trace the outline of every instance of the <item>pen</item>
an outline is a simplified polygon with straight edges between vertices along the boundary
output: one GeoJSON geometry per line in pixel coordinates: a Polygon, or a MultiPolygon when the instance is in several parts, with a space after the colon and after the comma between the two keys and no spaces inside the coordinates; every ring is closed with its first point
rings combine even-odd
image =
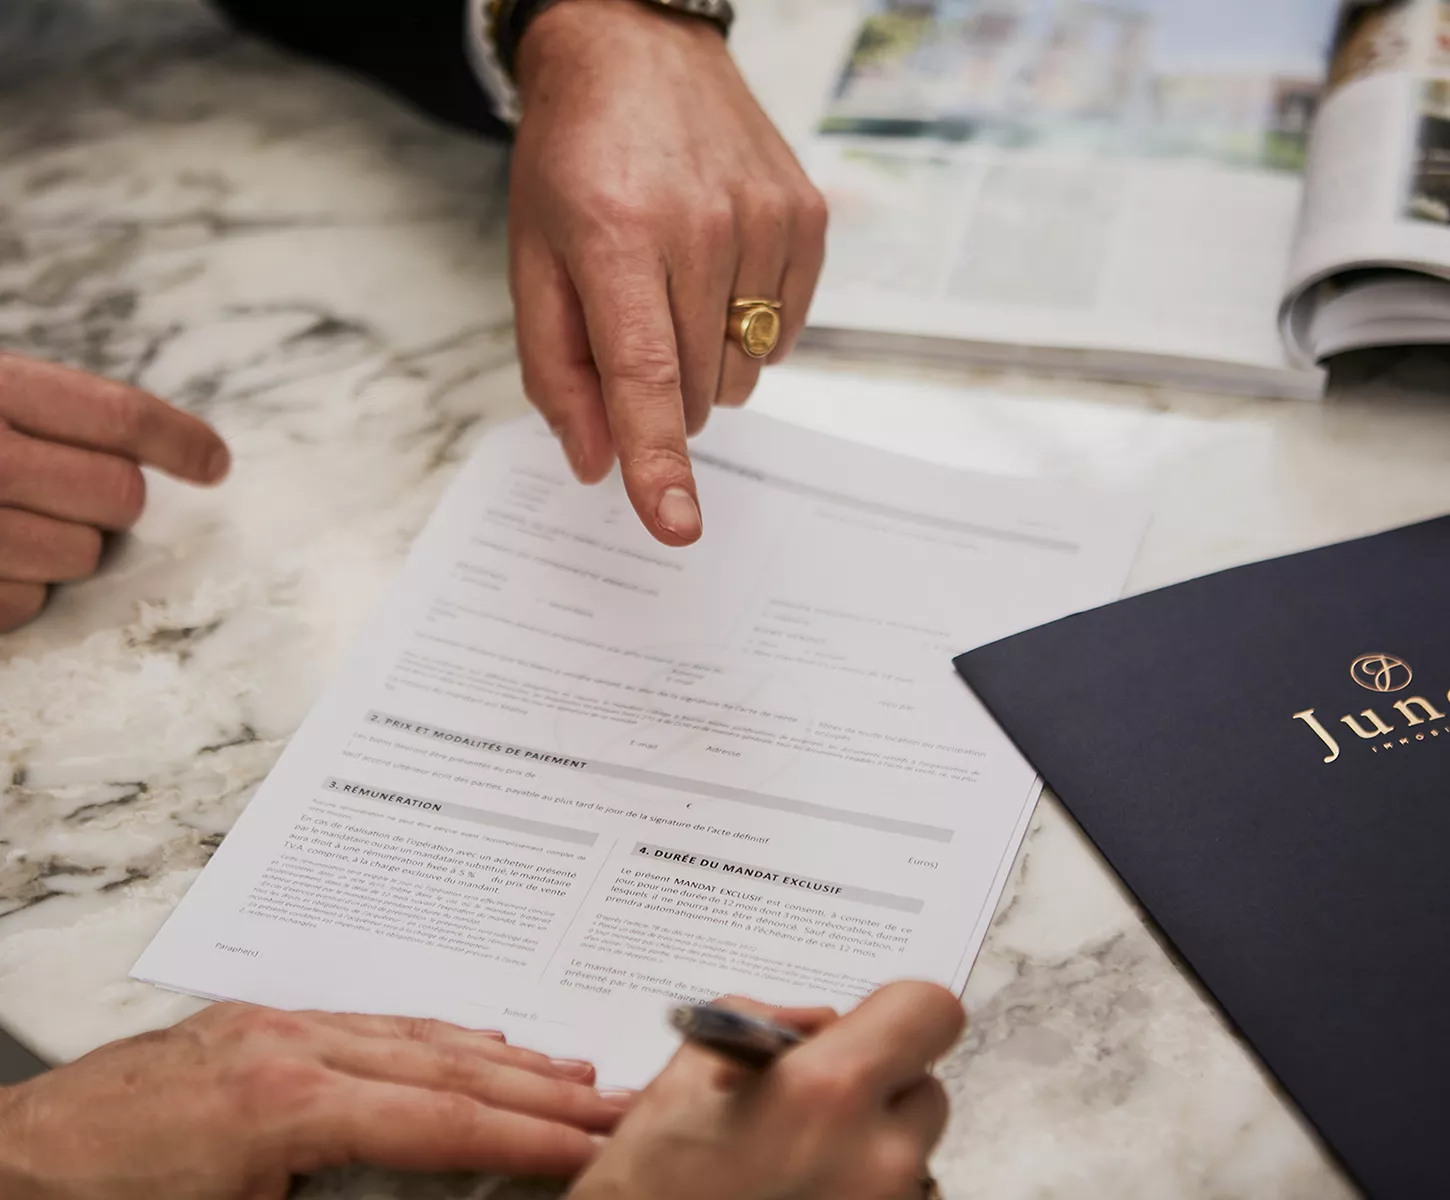
{"type": "Polygon", "coordinates": [[[800,1034],[769,1022],[743,1015],[721,1006],[707,1005],[683,1005],[671,1010],[670,1022],[687,1040],[744,1067],[759,1070],[767,1069],[781,1054],[804,1041],[800,1034]]]}
{"type": "MultiPolygon", "coordinates": [[[[801,1034],[773,1023],[741,1014],[720,1005],[680,1005],[670,1012],[670,1023],[687,1041],[710,1050],[739,1065],[756,1070],[768,1069],[782,1054],[805,1041],[801,1034]]],[[[923,1200],[942,1200],[942,1194],[936,1179],[927,1173],[921,1182],[923,1200]]]]}

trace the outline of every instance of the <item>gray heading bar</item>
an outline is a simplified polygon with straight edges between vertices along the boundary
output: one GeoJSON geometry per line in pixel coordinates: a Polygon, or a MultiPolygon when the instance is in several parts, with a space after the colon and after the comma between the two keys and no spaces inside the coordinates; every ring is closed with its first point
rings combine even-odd
{"type": "Polygon", "coordinates": [[[417,722],[372,710],[365,720],[387,728],[481,751],[612,779],[714,798],[751,806],[938,843],[951,843],[954,836],[953,830],[887,816],[856,811],[643,769],[551,754],[417,722]]]}

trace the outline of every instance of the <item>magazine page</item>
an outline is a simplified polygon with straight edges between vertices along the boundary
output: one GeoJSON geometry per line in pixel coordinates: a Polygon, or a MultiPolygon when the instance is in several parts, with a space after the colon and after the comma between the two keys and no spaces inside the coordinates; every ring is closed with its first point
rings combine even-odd
{"type": "Polygon", "coordinates": [[[866,18],[820,133],[808,150],[808,165],[834,205],[831,256],[811,324],[818,328],[1166,356],[1280,369],[1288,363],[1275,326],[1301,194],[1303,169],[1337,10],[1337,0],[1116,0],[868,0],[866,18]]]}
{"type": "Polygon", "coordinates": [[[1450,0],[1345,0],[1337,23],[1329,82],[1311,143],[1306,194],[1282,314],[1285,339],[1300,361],[1319,361],[1334,353],[1366,346],[1450,341],[1450,296],[1440,279],[1450,276],[1450,0]]]}

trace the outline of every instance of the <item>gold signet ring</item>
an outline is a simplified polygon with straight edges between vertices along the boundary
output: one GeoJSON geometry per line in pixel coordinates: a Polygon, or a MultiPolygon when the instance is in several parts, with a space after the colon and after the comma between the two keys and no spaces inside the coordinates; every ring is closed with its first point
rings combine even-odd
{"type": "Polygon", "coordinates": [[[764,299],[746,298],[733,301],[729,308],[728,336],[751,358],[759,360],[769,357],[779,345],[782,330],[781,311],[782,305],[778,302],[764,299]]]}

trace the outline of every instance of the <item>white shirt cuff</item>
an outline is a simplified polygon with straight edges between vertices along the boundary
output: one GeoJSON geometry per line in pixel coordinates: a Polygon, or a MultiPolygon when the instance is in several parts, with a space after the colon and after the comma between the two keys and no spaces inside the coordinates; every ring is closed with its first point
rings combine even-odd
{"type": "Polygon", "coordinates": [[[521,106],[518,91],[499,59],[496,46],[490,32],[487,12],[490,0],[467,0],[467,48],[469,57],[482,85],[490,98],[496,115],[509,125],[516,126],[521,118],[521,106]]]}

